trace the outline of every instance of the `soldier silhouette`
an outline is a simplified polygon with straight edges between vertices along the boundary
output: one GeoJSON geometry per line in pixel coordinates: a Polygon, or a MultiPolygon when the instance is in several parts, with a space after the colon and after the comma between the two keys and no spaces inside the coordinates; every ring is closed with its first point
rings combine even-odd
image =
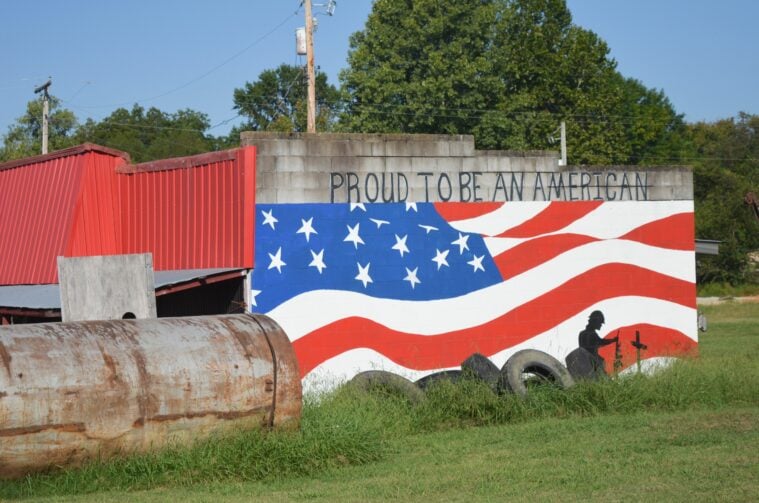
{"type": "Polygon", "coordinates": [[[618,342],[618,337],[610,339],[602,339],[597,332],[605,322],[604,316],[601,311],[596,310],[590,314],[586,328],[579,333],[579,346],[589,352],[595,361],[595,366],[600,369],[604,369],[604,359],[599,355],[598,350],[601,347],[618,342]]]}

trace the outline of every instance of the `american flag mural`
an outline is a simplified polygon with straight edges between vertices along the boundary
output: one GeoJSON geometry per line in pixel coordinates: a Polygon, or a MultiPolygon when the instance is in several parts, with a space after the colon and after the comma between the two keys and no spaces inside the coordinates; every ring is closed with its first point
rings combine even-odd
{"type": "MultiPolygon", "coordinates": [[[[637,330],[646,348],[642,357],[649,361],[687,354],[697,349],[693,201],[619,202],[559,202],[337,204],[257,204],[256,209],[256,266],[252,274],[251,309],[272,316],[292,339],[303,377],[346,379],[362,370],[385,369],[415,379],[437,370],[455,368],[473,352],[483,353],[500,367],[517,350],[529,348],[545,351],[562,361],[578,344],[578,337],[592,311],[602,311],[606,322],[598,335],[608,338],[620,336],[623,368],[635,363],[636,355],[631,343],[637,330]]],[[[614,344],[600,349],[608,367],[613,360],[614,344]]]]}

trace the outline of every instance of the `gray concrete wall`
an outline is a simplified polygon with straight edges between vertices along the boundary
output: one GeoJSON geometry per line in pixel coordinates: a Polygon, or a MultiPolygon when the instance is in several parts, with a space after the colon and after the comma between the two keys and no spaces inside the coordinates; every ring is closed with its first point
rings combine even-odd
{"type": "Polygon", "coordinates": [[[693,198],[692,171],[687,167],[591,166],[558,166],[558,152],[542,151],[476,151],[472,135],[322,134],[242,132],[241,145],[257,147],[257,203],[349,202],[480,202],[567,200],[688,200],[693,198]]]}
{"type": "Polygon", "coordinates": [[[58,257],[58,267],[60,288],[62,321],[106,320],[123,318],[126,313],[132,313],[136,319],[157,318],[152,254],[133,254],[129,255],[99,256],[70,258],[58,257]]]}

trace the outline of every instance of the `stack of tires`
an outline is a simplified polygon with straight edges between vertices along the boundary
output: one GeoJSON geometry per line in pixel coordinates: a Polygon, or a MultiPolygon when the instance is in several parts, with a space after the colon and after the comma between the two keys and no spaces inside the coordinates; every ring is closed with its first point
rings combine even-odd
{"type": "Polygon", "coordinates": [[[362,389],[369,389],[376,386],[390,387],[402,393],[413,402],[419,401],[423,396],[424,391],[432,384],[441,380],[457,381],[465,377],[478,379],[484,382],[495,392],[501,394],[512,393],[522,396],[527,396],[534,385],[548,384],[565,389],[573,386],[575,382],[571,373],[561,362],[544,352],[531,349],[516,351],[500,369],[486,357],[478,353],[473,354],[462,363],[460,370],[446,370],[428,375],[414,382],[390,372],[378,370],[362,372],[354,377],[351,383],[362,389]]]}

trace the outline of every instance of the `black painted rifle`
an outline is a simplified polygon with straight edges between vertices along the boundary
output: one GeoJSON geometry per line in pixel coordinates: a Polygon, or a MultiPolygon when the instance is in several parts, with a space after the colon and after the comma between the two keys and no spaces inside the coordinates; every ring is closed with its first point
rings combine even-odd
{"type": "Polygon", "coordinates": [[[620,330],[618,330],[616,335],[615,348],[614,364],[613,365],[614,374],[617,375],[621,369],[622,365],[622,358],[621,345],[619,341],[619,334],[620,330]]]}

